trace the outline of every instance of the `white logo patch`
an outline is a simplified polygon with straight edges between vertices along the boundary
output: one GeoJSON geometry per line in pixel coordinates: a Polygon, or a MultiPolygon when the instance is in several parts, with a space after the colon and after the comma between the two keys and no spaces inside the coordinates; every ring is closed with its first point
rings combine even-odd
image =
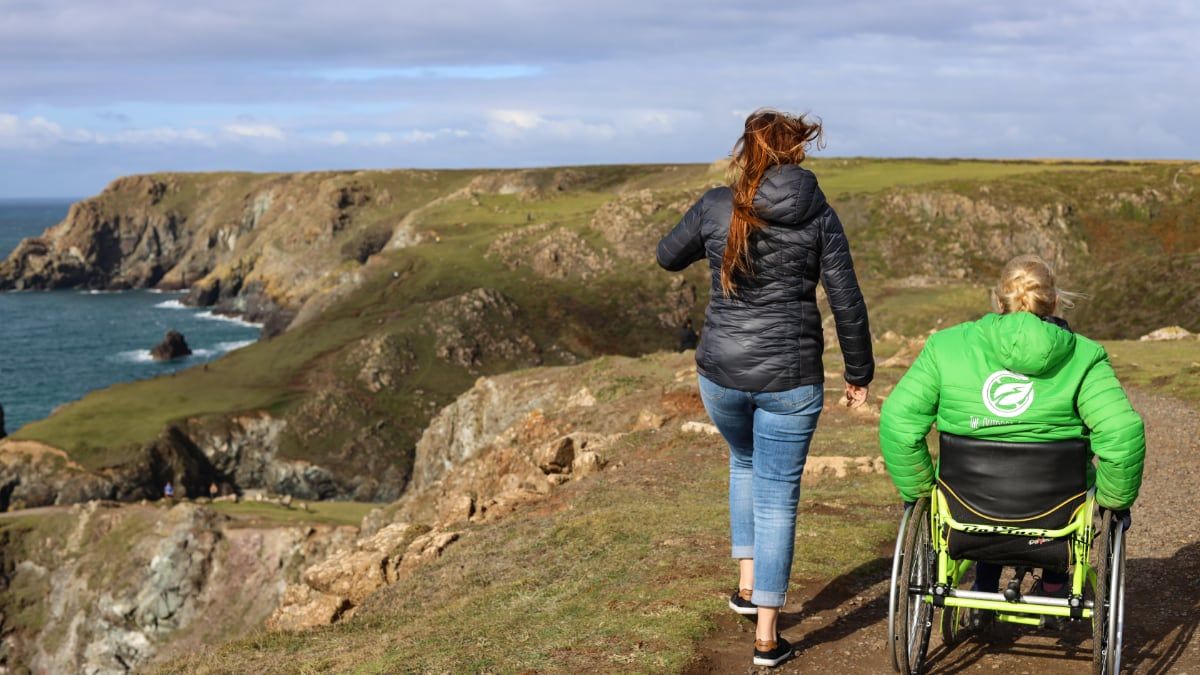
{"type": "Polygon", "coordinates": [[[1017,417],[1027,410],[1034,400],[1034,390],[1033,383],[1026,376],[1006,370],[1002,370],[994,373],[988,377],[983,386],[982,393],[982,399],[985,406],[992,414],[1006,418],[1017,417]]]}

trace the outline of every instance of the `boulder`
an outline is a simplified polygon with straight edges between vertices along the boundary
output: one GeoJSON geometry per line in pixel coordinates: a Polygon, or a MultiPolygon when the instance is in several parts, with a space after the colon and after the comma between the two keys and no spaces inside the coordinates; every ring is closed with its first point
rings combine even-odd
{"type": "Polygon", "coordinates": [[[169,330],[162,341],[151,350],[151,355],[154,360],[159,361],[167,361],[187,356],[192,354],[184,336],[176,330],[169,330]]]}
{"type": "Polygon", "coordinates": [[[572,470],[573,476],[577,479],[596,473],[603,469],[606,463],[598,453],[591,451],[584,451],[575,457],[572,466],[572,470]]]}
{"type": "Polygon", "coordinates": [[[4,410],[2,404],[0,404],[0,439],[1,439],[7,436],[5,421],[4,410]]]}
{"type": "Polygon", "coordinates": [[[1177,325],[1160,328],[1140,337],[1140,341],[1164,341],[1183,340],[1193,337],[1193,334],[1183,327],[1177,325]]]}

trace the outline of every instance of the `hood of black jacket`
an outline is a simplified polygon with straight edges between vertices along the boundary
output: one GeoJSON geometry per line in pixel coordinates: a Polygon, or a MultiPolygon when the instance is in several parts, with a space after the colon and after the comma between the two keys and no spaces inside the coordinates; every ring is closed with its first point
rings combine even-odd
{"type": "Polygon", "coordinates": [[[774,166],[765,172],[756,193],[753,203],[754,210],[758,216],[769,222],[781,225],[795,226],[808,222],[818,214],[826,205],[826,199],[819,187],[816,176],[810,171],[794,164],[774,166]]]}

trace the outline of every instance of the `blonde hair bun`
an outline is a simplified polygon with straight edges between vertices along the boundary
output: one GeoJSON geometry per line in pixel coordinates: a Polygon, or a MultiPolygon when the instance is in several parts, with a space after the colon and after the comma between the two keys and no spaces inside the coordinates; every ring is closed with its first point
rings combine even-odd
{"type": "Polygon", "coordinates": [[[999,284],[993,291],[998,310],[1004,314],[1025,311],[1043,317],[1055,314],[1060,305],[1068,308],[1073,307],[1072,299],[1076,295],[1058,289],[1056,285],[1055,274],[1047,262],[1037,255],[1021,255],[1010,260],[1002,270],[999,284]]]}

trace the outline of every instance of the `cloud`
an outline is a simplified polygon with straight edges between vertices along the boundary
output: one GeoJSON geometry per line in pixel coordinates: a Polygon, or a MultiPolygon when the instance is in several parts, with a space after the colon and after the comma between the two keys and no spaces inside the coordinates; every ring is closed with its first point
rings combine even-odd
{"type": "Polygon", "coordinates": [[[282,129],[272,124],[249,122],[235,122],[223,125],[222,131],[229,136],[246,139],[265,139],[275,141],[285,141],[286,135],[282,129]]]}
{"type": "Polygon", "coordinates": [[[1,174],[0,191],[18,194],[51,182],[76,195],[96,189],[117,173],[176,168],[283,170],[367,166],[518,166],[604,162],[709,161],[728,152],[747,112],[764,105],[819,115],[826,123],[828,155],[1169,157],[1200,158],[1200,101],[1192,93],[1200,90],[1200,4],[1159,0],[1131,3],[1114,0],[1014,0],[1003,4],[932,0],[897,3],[865,0],[825,3],[612,0],[604,3],[555,0],[485,3],[451,0],[430,4],[357,0],[220,0],[182,5],[146,0],[41,0],[6,5],[0,27],[0,166],[39,167],[53,159],[57,167],[1,174]]]}

